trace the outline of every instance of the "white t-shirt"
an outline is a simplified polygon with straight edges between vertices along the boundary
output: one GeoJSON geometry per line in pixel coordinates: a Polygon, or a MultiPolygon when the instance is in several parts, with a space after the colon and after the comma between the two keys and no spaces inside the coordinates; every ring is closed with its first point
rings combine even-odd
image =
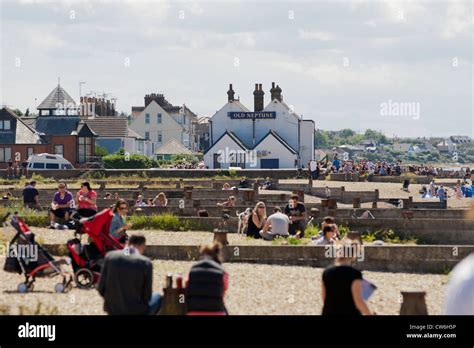
{"type": "Polygon", "coordinates": [[[315,171],[317,169],[317,165],[316,161],[310,161],[310,171],[315,171]]]}
{"type": "Polygon", "coordinates": [[[445,298],[445,309],[444,311],[446,315],[474,315],[474,253],[471,253],[469,256],[456,265],[452,272],[446,291],[445,298]]]}

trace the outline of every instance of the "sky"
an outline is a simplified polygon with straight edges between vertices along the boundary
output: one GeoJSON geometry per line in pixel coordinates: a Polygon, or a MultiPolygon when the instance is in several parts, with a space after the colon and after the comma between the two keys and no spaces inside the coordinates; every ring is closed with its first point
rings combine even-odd
{"type": "Polygon", "coordinates": [[[1,49],[0,104],[25,111],[27,107],[32,111],[56,85],[59,77],[62,85],[77,102],[79,98],[79,82],[83,81],[82,94],[108,95],[117,99],[117,109],[130,113],[132,106],[142,106],[144,94],[162,92],[173,105],[185,104],[199,116],[211,116],[226,103],[228,84],[232,83],[237,96],[249,109],[253,109],[253,92],[255,83],[263,84],[266,105],[270,100],[271,81],[282,87],[284,101],[304,118],[313,119],[318,129],[333,130],[349,128],[359,131],[369,128],[400,137],[464,135],[474,136],[473,91],[473,6],[471,1],[276,1],[229,1],[127,1],[123,0],[29,1],[2,0],[0,4],[0,37],[1,49]]]}

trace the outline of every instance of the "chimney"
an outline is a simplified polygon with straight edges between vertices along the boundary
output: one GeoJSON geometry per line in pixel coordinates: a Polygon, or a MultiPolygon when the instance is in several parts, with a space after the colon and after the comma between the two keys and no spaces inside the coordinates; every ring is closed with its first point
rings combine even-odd
{"type": "Polygon", "coordinates": [[[232,84],[229,84],[229,89],[227,93],[228,97],[228,102],[230,102],[234,101],[234,97],[235,93],[232,87],[232,84]]]}
{"type": "Polygon", "coordinates": [[[282,91],[278,84],[275,87],[275,82],[272,82],[272,87],[270,91],[271,95],[271,99],[272,101],[276,99],[280,101],[280,102],[282,101],[282,97],[281,93],[282,91]]]}
{"type": "Polygon", "coordinates": [[[264,93],[262,89],[262,84],[255,84],[254,99],[254,111],[257,112],[262,111],[264,107],[264,93]]]}
{"type": "Polygon", "coordinates": [[[145,106],[145,107],[149,105],[150,104],[152,100],[151,96],[147,94],[147,96],[146,94],[144,98],[145,106]]]}

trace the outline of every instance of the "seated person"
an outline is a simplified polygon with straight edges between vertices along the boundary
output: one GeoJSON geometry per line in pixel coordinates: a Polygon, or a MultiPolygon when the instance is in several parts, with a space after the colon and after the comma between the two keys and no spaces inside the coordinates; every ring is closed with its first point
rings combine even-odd
{"type": "Polygon", "coordinates": [[[222,266],[222,244],[214,242],[210,245],[202,246],[200,252],[200,260],[191,269],[186,286],[187,315],[228,315],[225,305],[224,300],[225,294],[228,288],[228,274],[222,266]]]}
{"type": "Polygon", "coordinates": [[[285,208],[285,214],[289,217],[290,223],[289,230],[289,234],[297,238],[301,238],[304,236],[304,232],[306,228],[306,209],[304,204],[297,201],[299,199],[298,195],[292,195],[291,199],[289,203],[285,208]]]}
{"type": "Polygon", "coordinates": [[[135,207],[145,207],[147,206],[147,202],[144,199],[143,195],[139,194],[141,195],[138,195],[137,200],[135,202],[135,207]]]}
{"type": "Polygon", "coordinates": [[[168,201],[164,192],[160,192],[153,200],[152,202],[153,206],[158,207],[166,207],[168,202],[168,201]]]}
{"type": "Polygon", "coordinates": [[[323,230],[323,236],[320,237],[313,241],[314,246],[315,245],[330,245],[335,243],[335,239],[334,238],[335,234],[334,229],[334,225],[326,225],[323,230]]]}
{"type": "Polygon", "coordinates": [[[66,185],[63,181],[58,184],[58,191],[54,195],[51,206],[49,214],[50,218],[50,227],[55,228],[57,219],[63,219],[64,221],[68,221],[70,216],[71,208],[74,204],[73,196],[70,192],[66,190],[66,185]]]}
{"type": "Polygon", "coordinates": [[[261,237],[265,240],[273,240],[277,236],[289,237],[289,225],[290,221],[287,215],[283,214],[280,207],[275,207],[273,210],[273,214],[268,217],[264,225],[263,229],[259,232],[261,237]]]}
{"type": "Polygon", "coordinates": [[[39,192],[36,188],[36,181],[32,180],[29,184],[25,185],[25,186],[22,193],[23,197],[24,206],[31,209],[34,209],[39,207],[39,192]]]}
{"type": "Polygon", "coordinates": [[[234,196],[230,196],[226,201],[221,203],[217,203],[217,206],[220,207],[234,207],[236,202],[236,198],[234,196]]]}
{"type": "Polygon", "coordinates": [[[334,230],[334,238],[339,239],[340,239],[340,232],[339,232],[337,224],[336,225],[334,217],[330,216],[325,216],[321,224],[321,229],[320,236],[323,236],[323,232],[324,228],[328,225],[332,225],[334,230]]]}
{"type": "Polygon", "coordinates": [[[265,181],[261,186],[261,189],[265,190],[269,190],[273,188],[272,187],[273,184],[270,178],[268,176],[265,181]]]}
{"type": "Polygon", "coordinates": [[[251,188],[251,186],[250,182],[245,178],[247,177],[243,177],[241,181],[239,183],[237,187],[240,188],[251,188]]]}
{"type": "Polygon", "coordinates": [[[83,182],[81,185],[81,190],[77,193],[76,198],[76,203],[78,207],[77,212],[82,217],[91,217],[97,213],[97,207],[96,203],[97,197],[97,193],[91,189],[89,182],[83,182]]]}
{"type": "Polygon", "coordinates": [[[230,184],[228,183],[224,183],[222,189],[223,190],[232,190],[232,188],[230,184]]]}
{"type": "Polygon", "coordinates": [[[99,280],[97,289],[99,293],[104,299],[104,310],[110,315],[156,315],[160,308],[161,304],[161,295],[157,293],[152,294],[153,282],[153,264],[148,258],[142,255],[146,247],[146,238],[142,235],[131,235],[127,248],[120,250],[110,251],[105,257],[99,280]]]}
{"type": "Polygon", "coordinates": [[[116,203],[113,210],[114,215],[112,219],[109,232],[112,237],[116,239],[121,243],[124,244],[128,237],[126,233],[126,230],[131,228],[131,224],[125,222],[125,218],[127,214],[128,210],[128,203],[123,199],[119,199],[116,203]]]}
{"type": "Polygon", "coordinates": [[[106,193],[104,196],[104,198],[105,200],[112,199],[112,194],[110,193],[106,193]]]}

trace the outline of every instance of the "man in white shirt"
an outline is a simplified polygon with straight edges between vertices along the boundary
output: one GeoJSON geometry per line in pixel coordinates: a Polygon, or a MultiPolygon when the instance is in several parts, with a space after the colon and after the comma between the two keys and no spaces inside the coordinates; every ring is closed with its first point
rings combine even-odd
{"type": "Polygon", "coordinates": [[[261,237],[265,240],[273,240],[277,236],[289,237],[289,225],[290,221],[287,215],[283,214],[280,207],[275,207],[273,210],[273,214],[268,217],[265,224],[263,229],[260,232],[261,237]]]}

